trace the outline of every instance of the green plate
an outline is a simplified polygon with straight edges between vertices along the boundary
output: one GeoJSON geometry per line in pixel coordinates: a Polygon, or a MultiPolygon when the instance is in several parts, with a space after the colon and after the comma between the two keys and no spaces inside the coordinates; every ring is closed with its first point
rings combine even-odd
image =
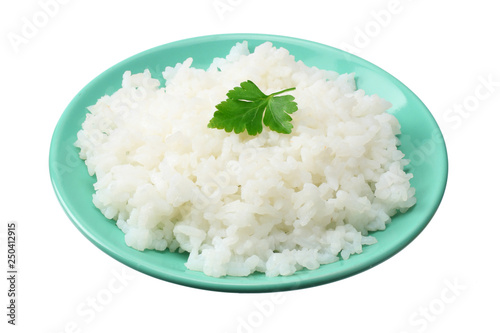
{"type": "Polygon", "coordinates": [[[380,68],[358,57],[332,47],[305,40],[281,36],[254,34],[224,34],[199,37],[179,41],[156,47],[131,57],[110,68],[92,81],[77,94],[62,115],[55,129],[51,143],[49,161],[50,174],[55,192],[64,210],[76,227],[94,244],[109,255],[128,266],[151,276],[182,285],[203,289],[234,292],[265,292],[289,290],[316,286],[345,278],[364,271],[386,260],[401,250],[420,234],[429,222],[440,204],[446,185],[448,169],[446,147],[439,128],[434,118],[420,99],[398,80],[380,68]],[[417,204],[406,213],[395,216],[386,230],[372,233],[379,240],[376,244],[364,247],[363,252],[348,259],[325,265],[316,270],[302,270],[291,276],[269,278],[259,272],[246,277],[233,277],[213,278],[198,272],[187,270],[184,264],[187,259],[187,254],[151,251],[140,252],[126,246],[123,233],[112,220],[108,220],[92,204],[93,185],[95,178],[89,176],[85,164],[78,156],[78,150],[73,144],[87,112],[87,107],[94,104],[103,94],[110,94],[121,88],[122,74],[129,69],[133,73],[142,72],[146,68],[164,84],[161,73],[166,66],[172,66],[190,57],[194,58],[193,67],[206,69],[215,57],[224,57],[235,43],[247,40],[251,49],[268,40],[278,47],[283,47],[307,65],[344,73],[356,73],[357,85],[369,94],[377,94],[393,104],[391,111],[401,123],[402,131],[400,148],[411,161],[406,171],[414,174],[411,184],[416,190],[417,204]]]}

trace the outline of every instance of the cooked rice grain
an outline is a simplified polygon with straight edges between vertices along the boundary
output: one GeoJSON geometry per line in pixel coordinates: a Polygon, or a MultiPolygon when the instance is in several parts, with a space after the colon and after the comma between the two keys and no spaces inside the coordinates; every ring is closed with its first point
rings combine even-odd
{"type": "Polygon", "coordinates": [[[94,203],[108,219],[115,219],[118,227],[124,232],[126,244],[140,251],[148,249],[190,252],[186,267],[217,277],[228,275],[245,276],[259,270],[269,276],[289,275],[302,268],[313,269],[362,252],[362,246],[377,242],[368,232],[384,229],[398,211],[404,212],[416,202],[409,180],[413,176],[402,171],[408,162],[397,148],[400,126],[397,119],[387,111],[392,104],[375,95],[369,96],[362,90],[356,90],[354,74],[340,74],[307,66],[293,57],[286,49],[274,47],[268,42],[256,47],[253,53],[249,52],[247,42],[235,44],[226,58],[216,58],[207,70],[192,68],[192,58],[164,70],[165,88],[147,70],[138,74],[124,73],[122,88],[110,96],[105,96],[92,106],[75,143],[91,174],[96,176],[94,203]],[[253,80],[265,94],[292,87],[299,110],[292,115],[292,134],[279,134],[266,128],[257,136],[231,133],[206,127],[218,103],[225,99],[227,91],[247,80],[253,80]]]}

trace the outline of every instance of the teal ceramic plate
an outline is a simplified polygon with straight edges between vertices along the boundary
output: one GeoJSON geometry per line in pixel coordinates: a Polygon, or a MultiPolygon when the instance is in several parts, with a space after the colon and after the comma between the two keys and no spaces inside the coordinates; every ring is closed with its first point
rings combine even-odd
{"type": "Polygon", "coordinates": [[[360,58],[335,48],[309,41],[280,36],[252,34],[228,34],[198,37],[174,42],[151,49],[126,59],[98,76],[80,91],[64,111],[55,129],[51,143],[49,160],[50,174],[55,192],[63,208],[73,223],[89,240],[106,253],[128,266],[154,277],[179,284],[203,289],[234,292],[264,292],[290,290],[315,286],[343,279],[371,268],[396,254],[417,237],[429,222],[440,204],[446,185],[448,168],[445,144],[436,121],[420,99],[397,79],[378,67],[360,58]],[[136,73],[148,68],[154,77],[161,79],[161,73],[166,66],[172,66],[190,57],[194,58],[193,67],[206,69],[214,57],[224,57],[235,43],[247,40],[251,49],[266,41],[271,41],[275,46],[284,48],[308,65],[344,73],[356,73],[357,85],[369,94],[377,94],[393,104],[391,111],[399,120],[402,128],[401,149],[412,162],[406,169],[414,174],[411,184],[416,190],[417,204],[405,214],[397,215],[384,231],[372,233],[379,240],[376,244],[364,247],[363,252],[347,260],[321,266],[317,271],[302,270],[291,276],[269,278],[260,273],[245,277],[232,277],[214,278],[185,268],[186,254],[150,251],[140,252],[125,245],[123,233],[116,226],[114,222],[105,218],[92,204],[94,178],[89,176],[84,162],[78,158],[78,150],[73,144],[87,112],[87,107],[94,104],[103,95],[112,93],[121,87],[122,74],[127,70],[136,73]]]}

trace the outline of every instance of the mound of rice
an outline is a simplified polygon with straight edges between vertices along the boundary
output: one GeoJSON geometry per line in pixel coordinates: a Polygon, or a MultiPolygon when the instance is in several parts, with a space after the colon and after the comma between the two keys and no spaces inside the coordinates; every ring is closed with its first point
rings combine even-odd
{"type": "Polygon", "coordinates": [[[377,242],[368,232],[384,229],[398,211],[404,212],[416,202],[409,180],[413,176],[402,171],[408,162],[397,148],[400,126],[396,118],[387,111],[391,104],[375,95],[369,96],[355,87],[354,74],[341,74],[307,66],[282,48],[277,49],[268,41],[249,53],[247,42],[235,44],[226,58],[216,58],[207,70],[192,68],[192,58],[164,70],[165,88],[146,71],[138,74],[124,73],[122,88],[110,96],[103,96],[89,111],[75,145],[81,149],[80,157],[85,160],[90,175],[96,175],[94,203],[108,219],[115,219],[118,227],[124,232],[126,244],[140,251],[148,249],[190,252],[186,267],[213,276],[245,276],[257,271],[270,276],[289,275],[303,268],[316,269],[321,265],[348,259],[350,255],[362,252],[362,246],[377,242]],[[257,137],[207,128],[217,104],[226,99],[226,93],[245,80],[252,80],[266,94],[292,87],[299,110],[292,115],[292,134],[279,134],[266,128],[257,137]]]}

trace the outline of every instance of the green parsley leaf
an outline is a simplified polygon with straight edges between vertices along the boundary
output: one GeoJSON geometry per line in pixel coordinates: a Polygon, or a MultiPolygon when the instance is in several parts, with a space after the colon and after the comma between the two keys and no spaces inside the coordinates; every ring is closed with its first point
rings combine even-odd
{"type": "Polygon", "coordinates": [[[227,132],[241,133],[246,129],[249,135],[256,135],[262,132],[263,128],[262,122],[272,130],[279,133],[290,134],[292,127],[290,114],[298,110],[297,104],[292,95],[275,96],[296,89],[292,88],[287,89],[267,95],[262,92],[252,81],[249,80],[241,83],[239,87],[235,87],[227,93],[227,99],[216,106],[217,110],[208,124],[209,128],[223,129],[227,132]]]}

